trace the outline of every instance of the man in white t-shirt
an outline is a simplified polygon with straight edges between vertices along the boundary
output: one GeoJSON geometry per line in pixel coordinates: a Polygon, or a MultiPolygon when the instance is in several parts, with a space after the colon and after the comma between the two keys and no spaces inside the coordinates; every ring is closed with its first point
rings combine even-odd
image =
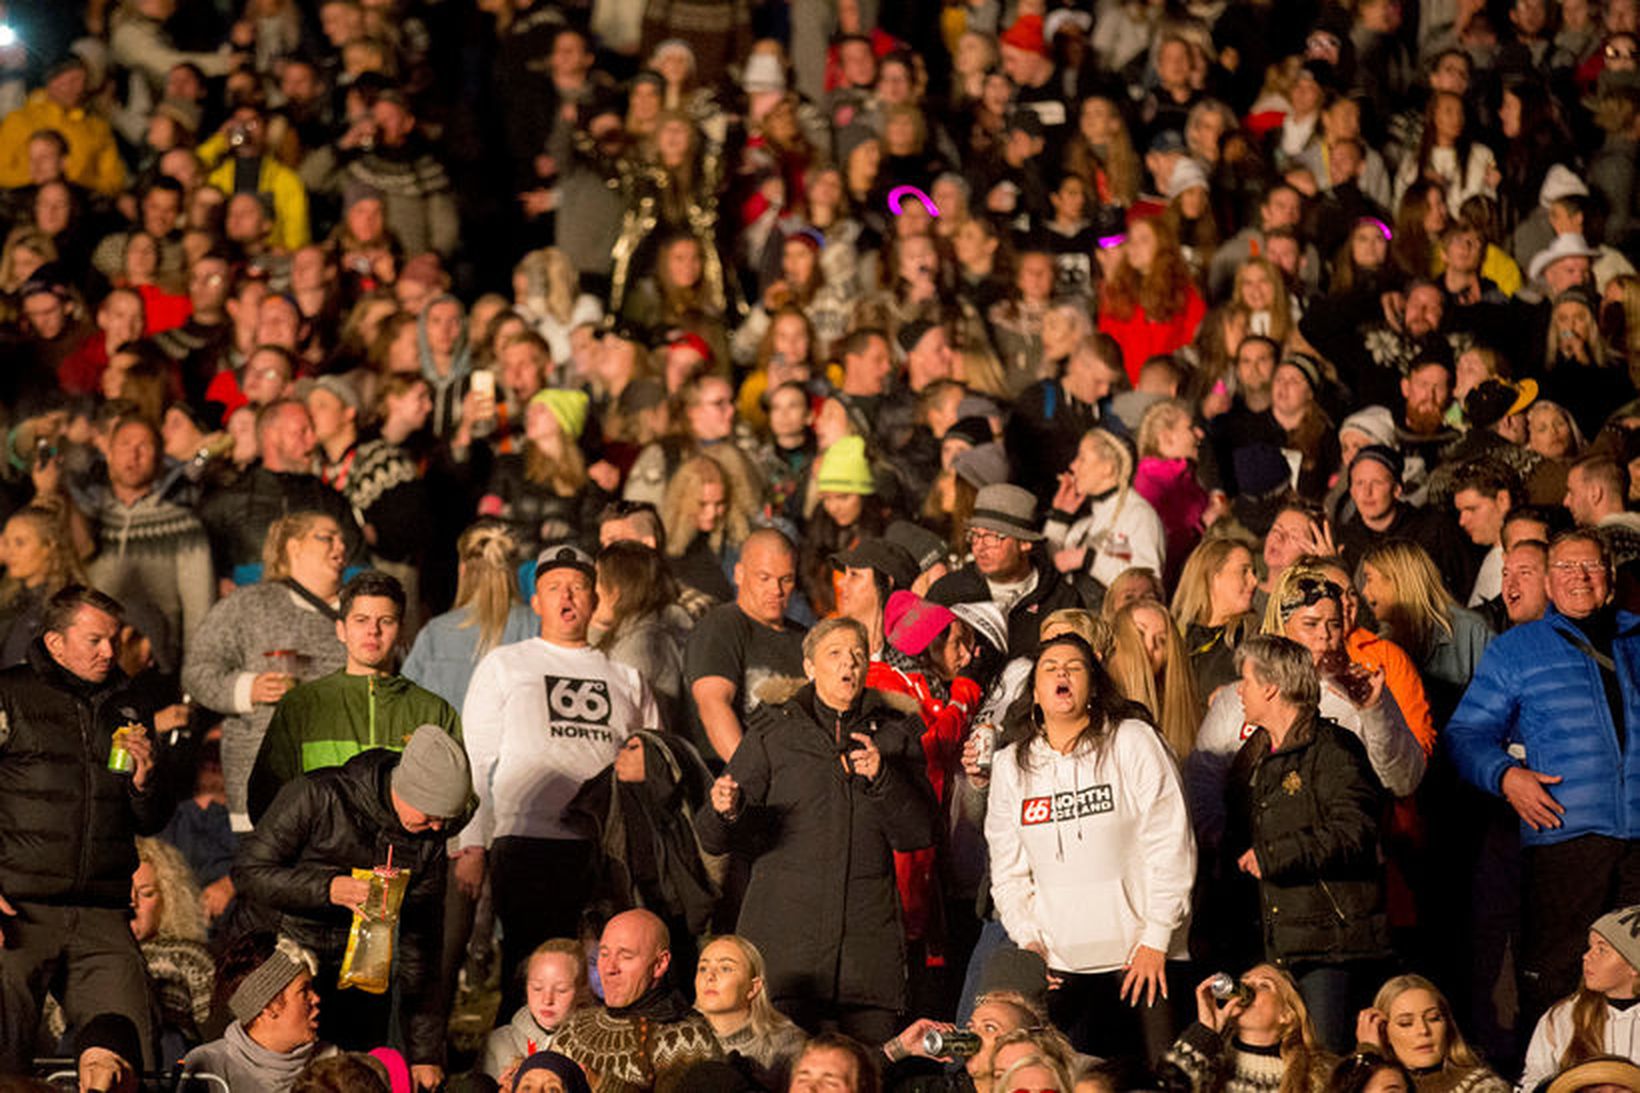
{"type": "Polygon", "coordinates": [[[583,782],[609,767],[627,736],[638,729],[661,729],[655,700],[637,671],[590,647],[586,633],[596,605],[594,561],[578,547],[563,545],[549,548],[538,558],[532,607],[541,620],[540,637],[495,648],[476,667],[463,709],[463,726],[480,807],[461,835],[456,877],[467,888],[480,882],[488,858],[496,914],[503,927],[503,984],[514,984],[513,972],[539,943],[551,937],[578,937],[578,917],[590,894],[595,847],[567,827],[561,813],[583,782]]]}

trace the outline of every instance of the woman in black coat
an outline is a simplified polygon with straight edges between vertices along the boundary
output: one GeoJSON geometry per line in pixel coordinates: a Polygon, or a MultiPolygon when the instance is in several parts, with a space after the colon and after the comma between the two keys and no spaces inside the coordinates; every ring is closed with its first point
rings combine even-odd
{"type": "Polygon", "coordinates": [[[1370,988],[1381,970],[1374,964],[1389,954],[1378,850],[1378,822],[1387,796],[1372,769],[1364,744],[1353,733],[1318,715],[1319,681],[1309,652],[1291,639],[1265,635],[1246,641],[1235,653],[1248,726],[1257,726],[1233,761],[1226,789],[1227,825],[1223,846],[1226,876],[1245,878],[1223,906],[1236,937],[1229,966],[1246,966],[1265,960],[1288,969],[1297,981],[1316,1026],[1331,1051],[1347,1049],[1359,993],[1370,988]]]}
{"type": "Polygon", "coordinates": [[[768,957],[767,987],[775,1006],[811,1032],[825,1019],[866,1043],[883,1043],[898,1031],[895,1015],[905,1004],[906,961],[892,851],[920,850],[934,843],[935,809],[920,743],[922,725],[913,707],[891,704],[893,697],[865,689],[868,649],[865,629],[851,619],[826,619],[808,633],[804,643],[805,684],[762,691],[763,704],[749,718],[749,731],[695,821],[703,844],[710,853],[758,845],[736,932],[754,941],[768,957]]]}

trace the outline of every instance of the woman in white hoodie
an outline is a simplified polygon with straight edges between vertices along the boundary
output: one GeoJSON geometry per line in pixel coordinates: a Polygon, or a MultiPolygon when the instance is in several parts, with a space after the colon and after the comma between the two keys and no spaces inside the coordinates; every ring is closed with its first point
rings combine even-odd
{"type": "Polygon", "coordinates": [[[1049,996],[1052,1018],[1080,1051],[1111,1057],[1132,1054],[1133,1045],[1144,1042],[1147,1062],[1158,1060],[1172,1039],[1167,1003],[1167,960],[1184,958],[1195,849],[1181,785],[1171,754],[1155,728],[1134,716],[1085,641],[1072,633],[1045,640],[1035,665],[1030,736],[996,753],[986,823],[994,899],[1000,920],[1015,944],[1042,955],[1061,986],[1049,996]]]}
{"type": "Polygon", "coordinates": [[[1094,428],[1084,434],[1076,457],[1059,479],[1059,487],[1053,500],[1053,511],[1043,531],[1052,548],[1054,565],[1061,572],[1086,572],[1106,586],[1128,568],[1141,567],[1161,576],[1166,565],[1166,534],[1162,521],[1148,500],[1132,489],[1135,467],[1133,454],[1126,444],[1104,429],[1094,428]]]}

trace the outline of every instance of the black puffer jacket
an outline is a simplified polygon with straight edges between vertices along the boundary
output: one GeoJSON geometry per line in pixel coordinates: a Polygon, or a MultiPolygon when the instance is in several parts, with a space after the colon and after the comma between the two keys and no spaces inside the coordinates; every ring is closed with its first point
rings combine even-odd
{"type": "Polygon", "coordinates": [[[127,722],[152,726],[153,706],[132,690],[126,677],[115,666],[102,684],[87,684],[56,664],[38,638],[29,646],[27,662],[0,672],[0,894],[10,900],[114,908],[129,906],[131,877],[138,863],[133,836],[158,832],[168,820],[172,804],[158,774],[149,781],[150,793],[135,794],[131,777],[106,769],[114,730],[127,722]]]}
{"type": "Polygon", "coordinates": [[[341,767],[318,770],[284,785],[252,833],[242,839],[232,878],[241,896],[280,913],[279,931],[314,951],[322,962],[321,976],[333,982],[344,956],[352,914],[329,902],[330,881],[355,869],[385,864],[391,846],[393,866],[410,870],[410,880],[401,911],[394,962],[399,992],[406,1010],[406,1037],[412,1064],[442,1064],[447,993],[439,984],[443,905],[447,865],[445,843],[461,824],[448,825],[440,832],[413,834],[402,828],[390,800],[390,776],[399,759],[398,753],[375,749],[356,756],[341,767]]]}
{"type": "Polygon", "coordinates": [[[1269,731],[1260,728],[1248,739],[1234,759],[1228,780],[1224,875],[1252,885],[1250,877],[1236,870],[1235,861],[1250,845],[1256,852],[1262,875],[1255,895],[1243,886],[1244,897],[1226,905],[1248,927],[1251,916],[1239,913],[1258,901],[1258,943],[1243,929],[1241,967],[1263,958],[1283,966],[1297,962],[1381,957],[1389,953],[1378,850],[1378,821],[1387,800],[1361,741],[1349,731],[1313,713],[1293,727],[1280,751],[1271,753],[1269,731]]]}
{"type": "Polygon", "coordinates": [[[823,715],[811,684],[792,692],[792,681],[776,680],[760,689],[764,702],[748,719],[748,732],[727,767],[748,802],[743,816],[731,826],[708,803],[696,813],[696,828],[707,851],[720,854],[751,839],[761,841],[736,931],[752,939],[767,957],[770,995],[776,1000],[799,997],[902,1010],[905,1002],[905,953],[892,851],[918,850],[933,844],[936,811],[919,739],[924,728],[914,709],[890,704],[895,697],[868,690],[842,720],[840,734],[828,711],[823,715]],[[846,772],[839,757],[859,746],[850,733],[870,734],[883,760],[875,781],[846,772]]]}
{"type": "Polygon", "coordinates": [[[218,577],[231,577],[236,566],[260,564],[267,530],[275,520],[298,511],[319,511],[337,520],[347,544],[347,565],[362,565],[366,558],[364,537],[347,499],[313,475],[276,473],[258,463],[227,485],[206,496],[199,513],[208,535],[218,577]]]}

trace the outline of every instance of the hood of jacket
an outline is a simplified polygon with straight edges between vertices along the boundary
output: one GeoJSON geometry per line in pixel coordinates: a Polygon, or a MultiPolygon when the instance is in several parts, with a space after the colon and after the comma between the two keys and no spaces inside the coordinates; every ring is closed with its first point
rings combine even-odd
{"type": "MultiPolygon", "coordinates": [[[[762,703],[773,706],[781,706],[799,699],[807,710],[812,710],[815,697],[812,682],[799,677],[771,676],[758,684],[753,690],[754,696],[762,703]]],[[[867,687],[847,714],[849,720],[881,710],[891,711],[897,714],[918,714],[919,706],[913,695],[867,687]]]]}

